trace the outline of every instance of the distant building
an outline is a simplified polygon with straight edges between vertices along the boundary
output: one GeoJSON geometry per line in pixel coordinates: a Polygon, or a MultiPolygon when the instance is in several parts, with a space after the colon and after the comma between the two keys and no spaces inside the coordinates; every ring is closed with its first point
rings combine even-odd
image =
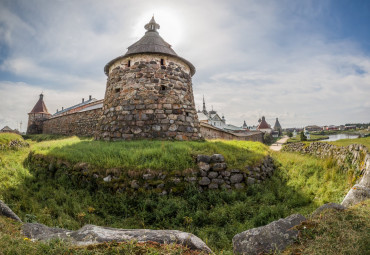
{"type": "Polygon", "coordinates": [[[322,131],[323,129],[322,127],[315,125],[309,125],[311,126],[306,126],[305,129],[306,130],[310,132],[315,132],[322,131]]]}
{"type": "Polygon", "coordinates": [[[43,99],[44,95],[40,93],[39,98],[39,99],[33,108],[30,113],[28,113],[29,117],[28,119],[27,134],[41,134],[43,130],[43,125],[45,120],[50,119],[51,115],[48,111],[43,99]]]}
{"type": "MultiPolygon", "coordinates": [[[[282,128],[279,122],[278,118],[277,117],[274,125],[274,131],[277,132],[278,132],[278,133],[277,137],[281,135],[282,133],[282,128]]],[[[277,134],[273,134],[273,137],[277,136],[275,135],[277,134]]]]}
{"type": "Polygon", "coordinates": [[[264,133],[269,133],[269,135],[272,131],[272,128],[271,127],[266,121],[264,116],[261,117],[263,118],[259,120],[259,124],[257,128],[257,130],[258,130],[264,133]]]}

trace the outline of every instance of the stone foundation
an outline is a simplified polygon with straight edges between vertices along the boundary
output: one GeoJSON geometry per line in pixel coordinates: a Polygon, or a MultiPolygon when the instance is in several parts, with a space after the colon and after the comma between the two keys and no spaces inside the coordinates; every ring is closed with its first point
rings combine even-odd
{"type": "Polygon", "coordinates": [[[49,172],[50,176],[63,175],[68,175],[75,184],[80,186],[84,186],[92,185],[97,188],[102,187],[108,188],[115,192],[153,192],[164,195],[170,193],[182,193],[187,185],[191,185],[196,186],[199,190],[236,189],[242,189],[246,187],[263,181],[272,176],[275,169],[274,163],[272,158],[268,156],[259,164],[254,166],[247,166],[243,169],[229,169],[223,156],[219,154],[215,154],[211,156],[201,155],[197,155],[197,168],[178,171],[169,172],[148,170],[142,171],[138,170],[124,171],[118,168],[104,169],[95,169],[87,163],[81,163],[73,164],[57,159],[48,157],[44,155],[35,155],[31,153],[27,160],[32,170],[37,171],[49,172]]]}

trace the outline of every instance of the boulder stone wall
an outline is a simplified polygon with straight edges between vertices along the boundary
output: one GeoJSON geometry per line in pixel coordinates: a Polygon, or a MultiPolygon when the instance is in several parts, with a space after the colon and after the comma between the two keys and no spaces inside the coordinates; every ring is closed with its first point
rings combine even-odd
{"type": "Polygon", "coordinates": [[[175,140],[197,140],[202,139],[201,137],[198,118],[194,103],[191,74],[188,66],[178,58],[161,54],[137,54],[122,59],[118,59],[109,69],[102,117],[99,121],[97,139],[108,140],[121,140],[142,139],[147,138],[152,139],[175,140]]]}
{"type": "Polygon", "coordinates": [[[248,186],[256,183],[260,183],[271,176],[275,170],[274,161],[270,156],[266,156],[259,164],[252,166],[247,166],[243,169],[229,169],[224,157],[220,154],[209,155],[198,155],[196,158],[197,167],[194,169],[188,169],[181,171],[174,171],[134,170],[128,171],[120,168],[102,169],[97,169],[86,163],[81,163],[73,164],[69,162],[43,155],[30,153],[27,159],[27,163],[36,174],[47,172],[50,177],[57,177],[61,175],[67,175],[72,182],[80,186],[93,186],[94,188],[107,187],[116,192],[145,192],[150,191],[164,195],[170,193],[181,193],[187,185],[192,185],[196,187],[201,191],[210,189],[214,190],[221,189],[242,189],[248,186]]]}

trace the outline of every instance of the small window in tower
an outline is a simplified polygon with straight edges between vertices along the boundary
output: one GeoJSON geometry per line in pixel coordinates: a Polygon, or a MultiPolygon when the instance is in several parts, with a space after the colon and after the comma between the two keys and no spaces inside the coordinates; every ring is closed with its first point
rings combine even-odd
{"type": "Polygon", "coordinates": [[[115,93],[119,93],[121,89],[119,88],[115,88],[114,92],[115,90],[115,93]]]}
{"type": "Polygon", "coordinates": [[[186,112],[186,116],[189,116],[189,112],[186,112]]]}
{"type": "Polygon", "coordinates": [[[127,68],[128,67],[132,66],[131,65],[131,60],[128,60],[127,68]]]}
{"type": "Polygon", "coordinates": [[[165,85],[161,85],[160,89],[161,91],[165,91],[166,90],[166,86],[165,85]]]}
{"type": "Polygon", "coordinates": [[[161,59],[161,65],[164,65],[164,59],[161,59]]]}

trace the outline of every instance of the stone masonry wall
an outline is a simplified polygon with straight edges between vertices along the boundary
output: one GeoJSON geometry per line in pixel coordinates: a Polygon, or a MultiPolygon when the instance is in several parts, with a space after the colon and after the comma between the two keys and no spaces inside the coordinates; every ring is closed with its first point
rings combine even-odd
{"type": "Polygon", "coordinates": [[[31,167],[35,171],[44,171],[49,172],[50,176],[54,176],[62,174],[70,177],[72,182],[80,186],[89,185],[93,184],[95,188],[102,187],[108,187],[115,192],[145,192],[150,191],[164,195],[170,193],[180,193],[184,190],[186,185],[195,185],[199,190],[218,189],[242,189],[250,185],[264,181],[272,175],[275,169],[274,163],[272,158],[268,156],[263,159],[259,164],[252,166],[247,166],[243,169],[229,169],[222,154],[215,154],[211,156],[203,155],[198,155],[196,159],[197,165],[197,169],[189,169],[179,172],[166,172],[149,170],[137,171],[139,170],[127,171],[118,168],[114,168],[102,170],[96,169],[86,163],[71,164],[71,163],[41,155],[31,153],[27,160],[31,167]]]}
{"type": "Polygon", "coordinates": [[[102,108],[92,110],[73,113],[66,115],[55,117],[44,121],[43,126],[43,134],[58,134],[67,135],[90,136],[94,136],[96,133],[96,129],[98,121],[102,114],[102,108]]]}
{"type": "Polygon", "coordinates": [[[238,134],[234,134],[212,126],[212,125],[206,123],[200,122],[200,131],[203,138],[208,139],[218,139],[231,140],[235,140],[254,141],[263,142],[263,133],[261,132],[254,132],[250,134],[244,134],[242,133],[238,134]]]}
{"type": "Polygon", "coordinates": [[[180,60],[176,58],[163,55],[153,54],[139,54],[119,60],[111,66],[109,73],[103,109],[103,115],[98,127],[98,134],[97,139],[112,140],[140,139],[147,138],[183,140],[197,140],[201,139],[197,114],[195,109],[192,86],[192,82],[189,68],[180,60]],[[161,66],[161,60],[165,61],[161,66]]]}

